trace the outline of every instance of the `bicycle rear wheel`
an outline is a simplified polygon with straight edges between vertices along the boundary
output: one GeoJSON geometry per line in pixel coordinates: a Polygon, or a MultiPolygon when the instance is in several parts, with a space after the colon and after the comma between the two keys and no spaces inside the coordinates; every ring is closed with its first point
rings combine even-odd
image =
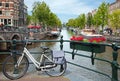
{"type": "Polygon", "coordinates": [[[8,78],[12,80],[21,78],[23,75],[24,77],[24,75],[27,71],[28,70],[29,62],[26,56],[23,57],[21,61],[19,66],[18,67],[18,63],[17,63],[21,56],[22,55],[11,55],[13,56],[8,56],[4,62],[3,65],[3,74],[8,78]]]}
{"type": "Polygon", "coordinates": [[[56,66],[52,68],[50,68],[46,71],[45,72],[50,76],[60,76],[64,74],[66,70],[67,66],[67,63],[65,58],[65,62],[62,64],[56,64],[56,66]]]}

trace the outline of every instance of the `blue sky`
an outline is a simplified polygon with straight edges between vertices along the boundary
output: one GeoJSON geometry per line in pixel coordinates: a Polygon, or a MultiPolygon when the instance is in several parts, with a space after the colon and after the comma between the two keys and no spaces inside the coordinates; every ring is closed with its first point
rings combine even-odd
{"type": "Polygon", "coordinates": [[[117,0],[24,0],[24,1],[28,8],[28,13],[30,14],[32,10],[32,6],[35,1],[42,1],[46,2],[46,3],[49,7],[52,12],[55,13],[62,22],[66,22],[69,20],[67,19],[74,18],[75,18],[79,16],[80,14],[85,13],[85,14],[92,11],[93,10],[99,7],[100,4],[105,1],[105,2],[112,3],[116,1],[117,0]]]}

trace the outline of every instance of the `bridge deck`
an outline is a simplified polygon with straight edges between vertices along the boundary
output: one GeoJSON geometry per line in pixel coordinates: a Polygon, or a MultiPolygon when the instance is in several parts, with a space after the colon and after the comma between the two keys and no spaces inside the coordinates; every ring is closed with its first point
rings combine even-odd
{"type": "MultiPolygon", "coordinates": [[[[24,74],[26,75],[21,78],[17,80],[13,80],[16,81],[94,81],[91,79],[89,79],[84,76],[80,75],[81,73],[80,74],[78,70],[75,69],[77,68],[73,66],[72,67],[69,63],[66,71],[64,75],[65,76],[55,77],[49,77],[46,73],[42,72],[36,71],[34,67],[33,71],[30,71],[28,70],[27,74],[24,74]]],[[[2,74],[2,73],[1,71],[0,74],[0,81],[12,81],[8,79],[2,74]]]]}

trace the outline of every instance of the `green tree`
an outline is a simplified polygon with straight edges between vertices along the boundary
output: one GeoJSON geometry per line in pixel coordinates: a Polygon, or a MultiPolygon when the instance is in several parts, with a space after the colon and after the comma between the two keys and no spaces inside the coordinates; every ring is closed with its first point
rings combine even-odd
{"type": "Polygon", "coordinates": [[[67,25],[67,26],[71,27],[75,27],[75,19],[69,19],[67,25]]]}
{"type": "Polygon", "coordinates": [[[86,23],[86,19],[85,14],[82,14],[78,17],[80,17],[79,23],[80,21],[80,27],[81,29],[85,28],[86,23]]]}
{"type": "Polygon", "coordinates": [[[49,15],[49,18],[47,22],[49,26],[53,26],[54,28],[54,26],[59,27],[61,26],[61,22],[59,18],[58,19],[57,15],[51,12],[49,15]]]}
{"type": "Polygon", "coordinates": [[[80,28],[81,28],[81,15],[79,15],[75,20],[75,25],[80,28]]]}
{"type": "Polygon", "coordinates": [[[111,27],[115,28],[117,30],[119,27],[120,29],[120,9],[116,9],[118,10],[114,10],[112,13],[111,15],[110,13],[109,19],[111,27]]]}
{"type": "Polygon", "coordinates": [[[57,25],[58,27],[62,27],[62,23],[60,19],[58,17],[57,20],[57,25]]]}
{"type": "Polygon", "coordinates": [[[99,25],[100,24],[102,28],[102,32],[105,25],[108,25],[108,10],[109,4],[106,4],[104,1],[99,7],[97,13],[96,12],[98,20],[97,24],[99,25]]]}
{"type": "Polygon", "coordinates": [[[97,11],[95,15],[94,13],[93,20],[93,24],[95,27],[99,27],[101,24],[101,18],[100,20],[99,15],[97,11]]]}
{"type": "Polygon", "coordinates": [[[38,22],[37,23],[39,22],[41,25],[41,22],[43,26],[47,25],[48,26],[54,26],[52,27],[56,26],[57,26],[57,27],[61,25],[61,21],[60,20],[57,16],[56,14],[52,13],[48,6],[47,5],[44,1],[42,2],[38,2],[40,1],[36,2],[33,4],[32,17],[34,23],[38,22]]]}
{"type": "Polygon", "coordinates": [[[85,14],[83,14],[79,15],[76,19],[69,19],[69,20],[67,24],[67,26],[78,27],[81,29],[85,28],[86,21],[85,18],[86,20],[85,14]]]}
{"type": "Polygon", "coordinates": [[[87,19],[86,22],[87,26],[90,28],[93,23],[93,18],[91,13],[88,13],[87,19]]]}
{"type": "Polygon", "coordinates": [[[27,15],[26,25],[27,23],[27,25],[30,24],[31,20],[31,16],[29,15],[27,15]]]}
{"type": "Polygon", "coordinates": [[[34,18],[40,22],[44,23],[43,24],[43,25],[47,24],[47,20],[49,19],[50,10],[46,3],[44,1],[42,2],[37,1],[39,2],[35,2],[33,6],[33,17],[34,15],[33,19],[34,18]]]}

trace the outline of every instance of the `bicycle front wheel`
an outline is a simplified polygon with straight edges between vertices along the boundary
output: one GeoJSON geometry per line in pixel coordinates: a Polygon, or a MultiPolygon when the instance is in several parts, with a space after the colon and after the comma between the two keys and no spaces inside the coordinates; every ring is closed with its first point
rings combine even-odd
{"type": "Polygon", "coordinates": [[[26,56],[25,56],[21,59],[21,58],[21,55],[11,55],[13,56],[8,56],[4,62],[3,65],[3,74],[8,78],[12,80],[18,79],[22,77],[23,75],[24,77],[24,75],[27,71],[28,70],[29,62],[26,56]],[[18,60],[20,60],[20,59],[22,60],[20,61],[20,65],[18,65],[18,60]]]}
{"type": "Polygon", "coordinates": [[[56,66],[52,68],[50,68],[46,71],[45,72],[50,76],[54,76],[52,77],[56,76],[60,76],[64,74],[66,70],[67,66],[67,63],[65,58],[65,62],[62,64],[56,64],[56,66]]]}

